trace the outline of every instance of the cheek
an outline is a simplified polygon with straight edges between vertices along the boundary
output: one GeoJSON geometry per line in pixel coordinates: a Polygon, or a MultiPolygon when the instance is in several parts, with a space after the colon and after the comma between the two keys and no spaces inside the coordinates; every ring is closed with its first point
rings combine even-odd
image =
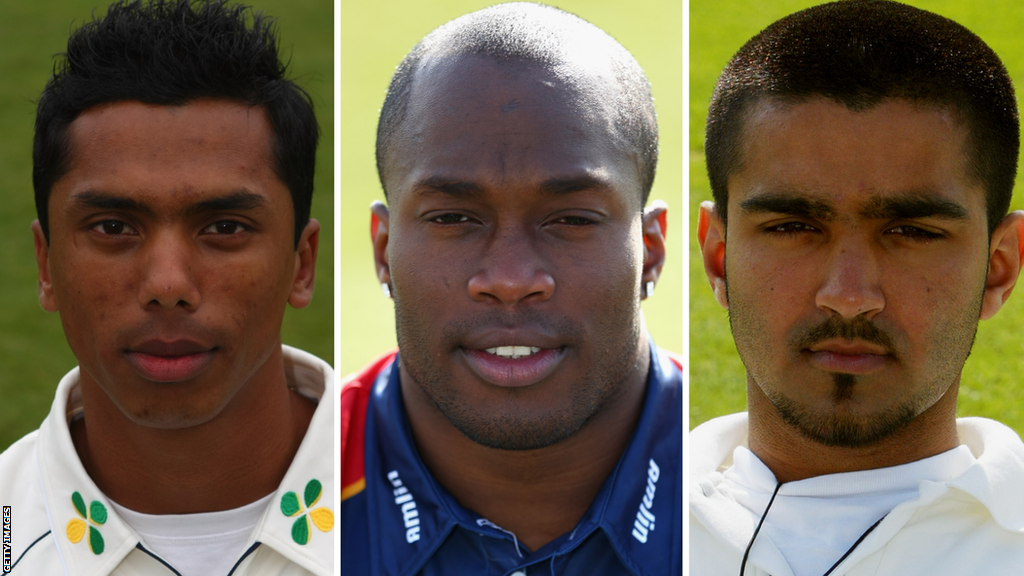
{"type": "Polygon", "coordinates": [[[921,342],[925,345],[942,340],[952,334],[961,334],[966,330],[972,332],[978,322],[985,281],[985,270],[976,263],[951,258],[936,266],[913,269],[894,267],[886,291],[886,301],[892,315],[901,319],[906,335],[920,334],[928,336],[921,342]]]}
{"type": "Polygon", "coordinates": [[[414,243],[411,247],[393,243],[389,255],[389,265],[394,299],[419,303],[410,309],[422,314],[438,310],[445,304],[452,303],[463,297],[467,297],[466,284],[471,273],[466,264],[474,260],[467,255],[465,249],[449,249],[444,251],[442,256],[438,258],[437,251],[427,248],[425,243],[414,243]]]}
{"type": "Polygon", "coordinates": [[[279,330],[291,285],[291,268],[282,262],[292,262],[287,253],[268,257],[240,259],[236,261],[211,263],[202,272],[201,288],[205,305],[203,312],[220,317],[211,321],[215,323],[227,323],[226,329],[245,333],[276,334],[279,330]]]}
{"type": "Polygon", "coordinates": [[[575,302],[598,302],[592,310],[597,311],[620,302],[639,302],[640,294],[640,280],[642,273],[642,251],[637,249],[636,243],[620,242],[602,250],[583,251],[560,254],[556,252],[552,258],[556,288],[575,302]]]}
{"type": "Polygon", "coordinates": [[[767,253],[748,250],[728,251],[726,258],[726,282],[730,307],[740,306],[749,310],[757,310],[757,317],[771,319],[767,324],[782,327],[789,323],[784,319],[812,305],[817,282],[816,271],[821,269],[811,258],[781,258],[767,253]]]}
{"type": "Polygon", "coordinates": [[[60,317],[66,337],[74,349],[95,346],[108,331],[108,327],[128,311],[137,306],[133,297],[137,283],[132,270],[128,267],[113,266],[109,263],[72,254],[70,258],[51,257],[51,277],[60,317]]]}

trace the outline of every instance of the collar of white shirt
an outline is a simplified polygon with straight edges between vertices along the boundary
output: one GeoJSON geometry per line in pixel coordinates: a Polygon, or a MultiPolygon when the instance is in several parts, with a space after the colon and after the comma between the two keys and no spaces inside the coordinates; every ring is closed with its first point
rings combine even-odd
{"type": "MultiPolygon", "coordinates": [[[[333,469],[333,419],[334,409],[333,372],[329,365],[313,355],[282,345],[288,385],[305,396],[320,401],[300,448],[250,538],[249,552],[263,546],[269,547],[290,561],[316,574],[333,574],[335,479],[333,469]]],[[[65,565],[75,565],[74,573],[86,576],[105,576],[115,569],[123,559],[139,547],[140,538],[117,514],[86,472],[77,455],[71,439],[68,423],[82,408],[77,367],[60,381],[52,409],[39,430],[38,466],[50,527],[65,565]]]]}

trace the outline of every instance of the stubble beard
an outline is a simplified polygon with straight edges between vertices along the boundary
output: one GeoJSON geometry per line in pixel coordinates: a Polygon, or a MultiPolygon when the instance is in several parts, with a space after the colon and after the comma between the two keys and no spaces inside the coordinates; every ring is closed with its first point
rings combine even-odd
{"type": "MultiPolygon", "coordinates": [[[[397,335],[402,366],[451,424],[472,441],[489,448],[504,450],[533,450],[553,445],[571,436],[624,393],[627,383],[639,366],[638,350],[640,339],[639,316],[612,319],[601,324],[591,337],[604,344],[595,347],[593,358],[583,376],[568,386],[569,401],[566,407],[539,414],[523,407],[524,400],[534,393],[533,386],[492,390],[503,398],[485,412],[468,404],[459,391],[449,385],[450,378],[437,363],[431,350],[438,347],[428,336],[429,332],[415,314],[409,313],[399,297],[394,298],[397,335]],[[623,335],[623,326],[628,326],[628,332],[623,335]]],[[[478,324],[495,325],[501,319],[511,325],[531,324],[545,326],[570,342],[579,343],[584,336],[580,327],[568,319],[557,319],[527,311],[510,315],[478,317],[470,321],[451,322],[441,330],[441,343],[457,342],[459,334],[464,334],[478,324]]],[[[580,354],[577,346],[566,346],[566,355],[580,354]]],[[[449,359],[455,347],[446,347],[446,355],[449,359]]]]}
{"type": "MultiPolygon", "coordinates": [[[[737,307],[726,282],[730,326],[747,373],[757,387],[761,389],[783,420],[805,438],[828,447],[859,448],[875,445],[903,429],[938,400],[933,392],[937,390],[947,391],[961,372],[975,339],[983,295],[981,290],[972,304],[965,307],[965,313],[945,326],[936,329],[937,335],[931,342],[935,355],[931,359],[932,376],[928,385],[920,387],[917,393],[882,411],[866,414],[853,412],[860,376],[846,373],[830,373],[833,383],[830,410],[815,409],[780,392],[783,387],[762,373],[764,350],[756,344],[771,333],[761,318],[757,318],[741,304],[737,307]]],[[[868,320],[842,321],[829,320],[800,335],[790,347],[798,350],[812,341],[838,335],[849,339],[860,338],[894,348],[894,340],[868,320]],[[837,326],[825,327],[830,322],[837,326]]]]}
{"type": "Polygon", "coordinates": [[[841,373],[833,373],[832,411],[824,414],[816,413],[780,394],[766,394],[784,421],[798,431],[803,437],[820,444],[832,447],[859,448],[874,445],[909,425],[918,414],[916,407],[920,401],[916,398],[882,412],[865,416],[852,414],[842,408],[852,401],[857,383],[857,375],[841,373]]]}

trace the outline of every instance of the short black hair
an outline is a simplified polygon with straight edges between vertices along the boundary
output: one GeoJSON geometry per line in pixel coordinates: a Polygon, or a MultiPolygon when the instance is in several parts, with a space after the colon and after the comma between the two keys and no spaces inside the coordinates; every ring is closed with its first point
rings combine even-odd
{"type": "Polygon", "coordinates": [[[1011,79],[997,55],[976,35],[954,21],[917,8],[885,0],[842,0],[800,11],[775,22],[747,42],[729,62],[715,87],[707,119],[705,149],[707,167],[714,200],[725,222],[728,201],[727,178],[741,168],[744,120],[757,101],[769,99],[786,102],[801,102],[818,96],[830,99],[854,111],[864,111],[889,98],[952,109],[967,130],[967,173],[986,188],[988,226],[991,233],[1008,211],[1016,171],[1020,140],[1018,111],[1011,79]]]}
{"type": "Polygon", "coordinates": [[[386,198],[388,193],[384,172],[392,142],[405,117],[416,71],[427,56],[458,57],[469,55],[484,55],[507,62],[535,64],[548,68],[567,62],[571,64],[574,51],[578,54],[581,46],[587,46],[590,55],[602,51],[613,71],[619,94],[602,93],[601,97],[616,100],[614,124],[638,155],[642,205],[646,204],[655,176],[658,151],[658,138],[656,116],[649,83],[642,69],[629,52],[605,32],[575,15],[546,5],[522,2],[495,5],[457,18],[436,29],[415,45],[396,69],[383,104],[379,120],[376,145],[377,170],[386,198]]]}
{"type": "Polygon", "coordinates": [[[295,215],[295,245],[309,219],[319,130],[309,95],[285,76],[287,66],[278,59],[276,21],[243,5],[228,5],[226,0],[154,0],[147,2],[122,0],[110,6],[102,19],[96,18],[80,27],[69,38],[66,53],[54,64],[54,71],[38,101],[33,152],[33,181],[37,213],[44,236],[49,243],[48,201],[52,187],[71,167],[68,127],[85,109],[115,101],[136,101],[159,105],[182,105],[200,98],[229,99],[265,108],[271,125],[274,171],[291,193],[295,215]]]}

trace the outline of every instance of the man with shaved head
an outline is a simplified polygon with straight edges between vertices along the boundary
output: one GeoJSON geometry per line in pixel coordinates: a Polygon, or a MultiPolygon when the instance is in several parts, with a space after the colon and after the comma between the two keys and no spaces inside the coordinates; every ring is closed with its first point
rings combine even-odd
{"type": "Polygon", "coordinates": [[[376,201],[371,208],[375,268],[385,296],[394,299],[398,347],[342,383],[342,572],[348,574],[677,574],[681,572],[681,373],[679,361],[654,346],[644,327],[639,301],[652,295],[665,259],[665,205],[657,201],[645,209],[657,158],[657,127],[647,78],[630,54],[603,31],[561,10],[533,4],[503,4],[473,13],[441,26],[417,45],[398,67],[381,111],[376,159],[388,206],[376,201]]]}

